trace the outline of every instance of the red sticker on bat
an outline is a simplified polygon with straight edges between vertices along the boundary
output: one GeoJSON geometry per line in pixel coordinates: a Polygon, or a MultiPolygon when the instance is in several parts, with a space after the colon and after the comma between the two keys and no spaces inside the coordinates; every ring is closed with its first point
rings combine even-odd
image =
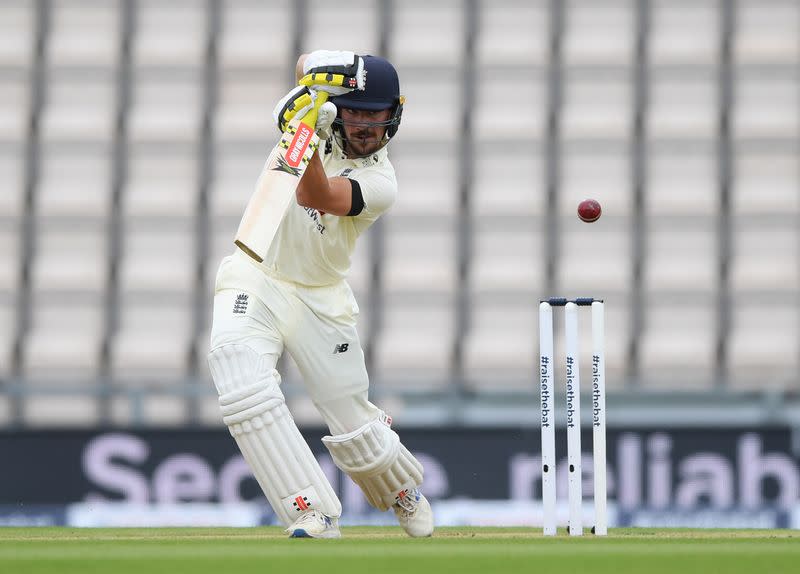
{"type": "Polygon", "coordinates": [[[304,123],[301,122],[298,127],[295,135],[288,149],[287,158],[287,163],[291,166],[295,168],[299,166],[307,148],[311,141],[314,132],[304,123]]]}

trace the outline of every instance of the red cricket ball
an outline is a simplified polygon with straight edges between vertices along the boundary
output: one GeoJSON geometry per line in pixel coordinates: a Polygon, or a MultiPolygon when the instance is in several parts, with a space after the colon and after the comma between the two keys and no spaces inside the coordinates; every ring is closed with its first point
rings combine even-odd
{"type": "Polygon", "coordinates": [[[594,222],[600,218],[602,211],[601,205],[595,199],[586,199],[581,201],[577,210],[578,215],[581,220],[588,223],[594,222]]]}

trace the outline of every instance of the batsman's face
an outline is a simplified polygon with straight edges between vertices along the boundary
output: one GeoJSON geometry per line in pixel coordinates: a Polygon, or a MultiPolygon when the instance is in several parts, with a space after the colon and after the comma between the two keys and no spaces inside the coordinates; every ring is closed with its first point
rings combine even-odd
{"type": "Polygon", "coordinates": [[[366,156],[380,149],[386,129],[386,125],[374,125],[390,120],[391,110],[370,111],[342,108],[341,113],[342,122],[347,143],[347,155],[354,157],[361,157],[366,156]]]}

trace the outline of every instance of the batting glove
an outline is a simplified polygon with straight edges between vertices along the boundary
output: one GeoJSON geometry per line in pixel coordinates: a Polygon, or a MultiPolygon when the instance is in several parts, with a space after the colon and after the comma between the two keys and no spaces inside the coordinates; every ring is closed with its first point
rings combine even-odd
{"type": "Polygon", "coordinates": [[[310,110],[314,107],[314,103],[316,99],[316,92],[305,86],[296,86],[278,102],[273,111],[273,119],[282,133],[295,116],[301,119],[310,110]]]}
{"type": "Polygon", "coordinates": [[[350,51],[339,51],[317,50],[308,55],[303,64],[303,75],[298,84],[307,86],[315,90],[328,92],[332,95],[342,95],[355,89],[364,90],[366,82],[366,74],[363,59],[359,56],[350,51]]]}
{"type": "Polygon", "coordinates": [[[321,105],[318,111],[318,115],[315,129],[320,138],[324,140],[330,139],[331,135],[331,131],[330,129],[337,115],[337,107],[332,102],[328,101],[321,105]]]}
{"type": "MultiPolygon", "coordinates": [[[[278,102],[273,111],[273,119],[281,132],[285,131],[290,122],[295,119],[302,120],[309,111],[313,109],[318,96],[316,91],[305,86],[296,86],[278,102]]],[[[330,128],[337,115],[337,107],[331,102],[326,102],[319,107],[316,123],[314,129],[322,139],[330,139],[330,128]]]]}

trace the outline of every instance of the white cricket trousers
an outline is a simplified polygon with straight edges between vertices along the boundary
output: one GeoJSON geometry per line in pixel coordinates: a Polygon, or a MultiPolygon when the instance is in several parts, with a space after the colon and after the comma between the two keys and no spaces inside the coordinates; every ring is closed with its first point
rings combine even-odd
{"type": "Polygon", "coordinates": [[[363,352],[356,328],[357,304],[349,285],[344,281],[329,286],[309,287],[281,280],[269,274],[247,255],[237,249],[235,253],[222,261],[216,278],[211,345],[212,350],[222,345],[234,343],[246,344],[261,355],[271,357],[273,369],[284,350],[288,351],[298,366],[308,393],[333,435],[352,432],[376,418],[381,411],[368,400],[368,381],[363,352]]]}

